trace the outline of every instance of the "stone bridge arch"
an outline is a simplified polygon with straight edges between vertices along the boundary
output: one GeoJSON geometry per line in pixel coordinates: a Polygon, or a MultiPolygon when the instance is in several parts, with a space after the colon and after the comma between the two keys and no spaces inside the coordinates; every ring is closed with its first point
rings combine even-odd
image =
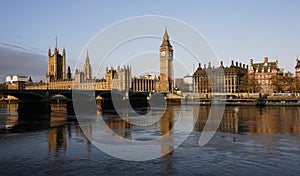
{"type": "Polygon", "coordinates": [[[14,97],[18,98],[19,101],[26,102],[30,101],[41,102],[45,102],[46,97],[44,95],[37,92],[11,92],[7,91],[9,92],[1,92],[1,94],[6,95],[14,96],[14,97]]]}

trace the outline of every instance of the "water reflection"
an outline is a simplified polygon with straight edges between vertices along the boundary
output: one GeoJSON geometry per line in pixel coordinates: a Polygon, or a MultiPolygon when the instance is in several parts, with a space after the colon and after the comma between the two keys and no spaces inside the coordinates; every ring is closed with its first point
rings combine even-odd
{"type": "Polygon", "coordinates": [[[122,137],[127,139],[131,139],[131,134],[130,130],[127,130],[132,128],[132,125],[124,120],[120,118],[107,118],[105,121],[108,127],[113,130],[114,133],[122,137]]]}
{"type": "MultiPolygon", "coordinates": [[[[253,134],[256,133],[266,133],[270,134],[283,133],[300,133],[300,118],[299,109],[296,107],[288,107],[270,106],[262,108],[257,107],[253,106],[242,106],[230,107],[230,106],[225,109],[224,113],[223,118],[219,126],[218,131],[223,132],[231,133],[235,134],[248,132],[253,134]]],[[[210,111],[210,106],[201,106],[199,107],[193,107],[195,108],[199,108],[199,114],[194,114],[194,118],[196,121],[194,130],[201,132],[204,127],[210,111]]]]}
{"type": "Polygon", "coordinates": [[[56,152],[60,150],[66,151],[67,147],[67,141],[66,143],[67,137],[67,132],[65,126],[66,121],[67,123],[67,111],[66,106],[62,105],[51,105],[51,109],[50,122],[50,128],[48,131],[48,151],[56,151],[56,152]]]}
{"type": "MultiPolygon", "coordinates": [[[[17,116],[17,105],[0,105],[0,123],[1,129],[0,133],[2,157],[1,170],[8,173],[3,175],[15,175],[21,173],[25,175],[36,174],[41,175],[65,173],[71,175],[75,173],[82,174],[90,173],[104,175],[129,175],[133,173],[137,175],[186,175],[190,174],[219,175],[226,173],[233,175],[241,174],[252,175],[258,170],[261,175],[271,175],[280,171],[281,176],[285,172],[294,174],[299,172],[298,166],[299,160],[299,135],[290,135],[300,133],[300,111],[298,107],[271,107],[259,108],[252,106],[226,106],[223,119],[218,129],[222,134],[218,133],[206,147],[201,148],[197,146],[198,134],[192,133],[186,142],[174,152],[169,152],[174,149],[166,143],[158,147],[158,152],[162,154],[161,158],[145,162],[132,162],[122,161],[108,156],[91,145],[91,141],[86,138],[76,120],[72,120],[67,114],[64,106],[52,107],[52,114],[36,116],[31,114],[17,116]],[[231,136],[236,137],[236,141],[231,141],[231,136]],[[230,135],[225,133],[243,134],[241,135],[230,135]],[[279,133],[288,135],[276,135],[279,133]],[[17,170],[14,166],[18,166],[17,170]]],[[[168,106],[166,110],[159,121],[150,126],[140,126],[133,125],[121,119],[115,114],[107,112],[101,112],[108,127],[114,131],[111,135],[116,135],[133,140],[148,140],[160,136],[167,141],[173,138],[178,139],[175,135],[177,128],[176,124],[180,112],[184,120],[196,122],[194,131],[202,131],[210,110],[209,106],[188,106],[183,108],[179,106],[168,106]],[[199,113],[191,114],[199,110],[199,113]]],[[[81,127],[91,136],[97,134],[93,125],[81,127]]],[[[143,119],[134,119],[139,121],[143,125],[143,119]]]]}
{"type": "MultiPolygon", "coordinates": [[[[162,117],[161,116],[160,125],[160,129],[163,140],[169,140],[170,136],[170,135],[174,129],[173,130],[174,124],[174,116],[173,107],[171,106],[167,106],[166,110],[162,117]]],[[[161,147],[161,152],[162,156],[171,152],[174,148],[171,146],[162,144],[161,147]]]]}
{"type": "MultiPolygon", "coordinates": [[[[232,133],[237,133],[239,132],[238,123],[239,122],[238,115],[239,108],[235,107],[236,108],[230,108],[226,107],[224,112],[222,120],[218,128],[218,131],[232,133]]],[[[195,119],[196,121],[194,130],[197,131],[201,132],[206,124],[207,119],[210,113],[210,106],[199,106],[201,107],[196,107],[194,108],[199,108],[198,114],[194,114],[195,119]]]]}
{"type": "MultiPolygon", "coordinates": [[[[0,104],[0,119],[1,131],[5,130],[5,133],[21,133],[29,131],[33,132],[46,130],[47,136],[47,144],[49,156],[57,156],[65,153],[69,145],[68,140],[80,138],[80,141],[84,141],[89,153],[91,149],[91,141],[84,136],[91,136],[93,133],[93,125],[84,126],[80,128],[76,121],[70,121],[66,106],[62,105],[51,105],[52,111],[50,115],[42,115],[38,116],[28,115],[18,115],[17,108],[18,104],[0,104]],[[82,129],[87,133],[83,136],[82,129]]],[[[300,111],[298,107],[289,107],[269,106],[262,108],[251,106],[228,106],[225,110],[223,118],[217,131],[228,133],[239,134],[249,133],[252,134],[270,134],[285,133],[289,134],[300,133],[300,111]]],[[[131,121],[127,122],[114,113],[105,112],[99,111],[103,116],[108,128],[114,131],[109,135],[118,135],[124,138],[132,140],[150,140],[162,136],[163,140],[167,141],[171,139],[174,131],[174,125],[178,117],[178,112],[183,109],[179,106],[174,106],[168,105],[160,120],[152,119],[134,119],[136,124],[148,124],[150,121],[157,122],[149,126],[145,126],[131,125],[131,121]]],[[[210,106],[191,106],[185,110],[192,112],[199,112],[192,115],[186,114],[190,117],[182,117],[188,120],[193,117],[195,124],[194,131],[202,131],[210,112],[210,106]]],[[[170,162],[166,162],[171,160],[172,156],[173,147],[165,143],[159,147],[162,155],[163,164],[166,169],[172,167],[170,162]]],[[[124,116],[130,117],[130,112],[124,112],[124,116]]]]}
{"type": "Polygon", "coordinates": [[[18,104],[16,103],[9,104],[5,103],[0,103],[0,116],[5,114],[6,118],[0,119],[0,120],[4,122],[0,122],[2,127],[0,128],[4,129],[9,130],[13,128],[14,126],[18,124],[18,112],[17,114],[18,104]]]}
{"type": "MultiPolygon", "coordinates": [[[[48,133],[48,155],[51,156],[52,154],[57,157],[62,150],[64,154],[67,149],[67,140],[75,137],[73,136],[74,132],[77,138],[81,138],[83,137],[86,142],[88,151],[92,150],[91,149],[91,141],[83,135],[82,130],[78,125],[73,125],[69,123],[68,122],[67,105],[63,104],[51,104],[51,106],[50,123],[48,133]]],[[[90,127],[85,127],[88,135],[93,132],[91,127],[90,127]]]]}
{"type": "MultiPolygon", "coordinates": [[[[170,133],[172,133],[174,125],[174,119],[175,115],[172,106],[168,105],[165,112],[162,117],[160,121],[160,130],[162,135],[163,140],[168,140],[170,137],[170,133]]],[[[172,169],[172,156],[174,148],[174,147],[168,145],[162,144],[161,147],[161,154],[163,162],[163,166],[166,171],[171,171],[172,169]]]]}
{"type": "Polygon", "coordinates": [[[250,133],[266,133],[270,134],[279,133],[300,133],[300,119],[299,108],[295,107],[276,107],[278,108],[270,107],[264,107],[266,108],[262,109],[262,113],[256,113],[255,116],[250,116],[252,117],[250,121],[250,133]]]}

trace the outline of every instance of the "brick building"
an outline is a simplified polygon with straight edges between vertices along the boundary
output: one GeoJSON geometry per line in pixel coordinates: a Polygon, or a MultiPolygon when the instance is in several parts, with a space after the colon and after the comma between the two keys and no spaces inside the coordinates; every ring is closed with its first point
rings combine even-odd
{"type": "Polygon", "coordinates": [[[264,62],[260,63],[253,63],[253,59],[251,57],[250,62],[250,66],[248,72],[248,77],[250,82],[253,81],[253,83],[255,86],[255,90],[256,92],[265,93],[272,93],[273,91],[274,83],[275,85],[274,78],[276,78],[282,76],[283,76],[283,69],[280,69],[278,65],[278,60],[277,60],[274,62],[269,62],[268,57],[264,57],[264,62]]]}

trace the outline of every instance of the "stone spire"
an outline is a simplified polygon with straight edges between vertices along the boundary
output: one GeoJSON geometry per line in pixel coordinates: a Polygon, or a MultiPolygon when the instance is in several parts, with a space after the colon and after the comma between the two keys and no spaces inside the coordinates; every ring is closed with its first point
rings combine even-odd
{"type": "Polygon", "coordinates": [[[161,45],[161,46],[165,46],[172,47],[170,43],[169,36],[167,31],[167,27],[166,26],[165,31],[163,38],[163,41],[161,45]]]}
{"type": "Polygon", "coordinates": [[[70,66],[68,66],[67,73],[67,79],[70,80],[72,79],[72,76],[70,66]]]}
{"type": "Polygon", "coordinates": [[[89,58],[88,50],[87,49],[86,55],[86,59],[83,70],[84,72],[84,77],[87,81],[87,79],[92,79],[92,70],[89,58]]]}
{"type": "Polygon", "coordinates": [[[165,32],[163,38],[165,40],[169,40],[168,32],[167,31],[167,27],[165,27],[165,32]]]}
{"type": "Polygon", "coordinates": [[[89,54],[87,49],[86,56],[86,64],[87,62],[90,63],[89,58],[89,54]]]}

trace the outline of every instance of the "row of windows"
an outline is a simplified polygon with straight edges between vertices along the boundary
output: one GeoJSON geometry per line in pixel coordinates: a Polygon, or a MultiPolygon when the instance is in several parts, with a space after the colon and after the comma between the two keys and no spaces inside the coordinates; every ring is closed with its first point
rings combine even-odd
{"type": "Polygon", "coordinates": [[[259,75],[254,77],[257,79],[258,79],[262,78],[261,79],[267,78],[271,78],[273,76],[269,75],[264,75],[266,76],[262,75],[262,76],[259,75]]]}
{"type": "Polygon", "coordinates": [[[263,84],[271,84],[271,81],[267,80],[261,80],[263,81],[258,80],[259,85],[260,83],[263,84]]]}

